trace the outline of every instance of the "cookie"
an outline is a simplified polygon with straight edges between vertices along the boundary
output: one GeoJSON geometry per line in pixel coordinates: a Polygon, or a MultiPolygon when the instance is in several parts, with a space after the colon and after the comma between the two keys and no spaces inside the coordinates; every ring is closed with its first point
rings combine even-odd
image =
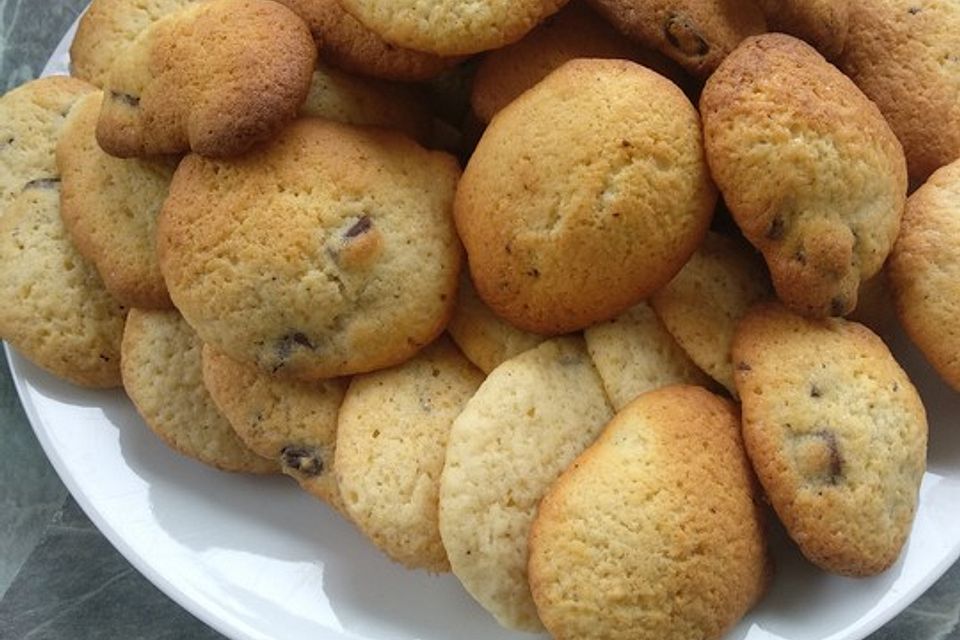
{"type": "Polygon", "coordinates": [[[648,303],[642,302],[615,319],[587,328],[584,333],[587,349],[600,375],[608,398],[615,411],[620,411],[635,398],[643,393],[675,384],[710,386],[710,379],[697,366],[669,333],[648,303]]]}
{"type": "Polygon", "coordinates": [[[710,75],[730,52],[734,50],[744,38],[767,31],[763,14],[753,0],[590,0],[593,7],[619,30],[642,45],[658,51],[676,62],[693,75],[704,78],[710,75]]]}
{"type": "Polygon", "coordinates": [[[899,323],[895,309],[894,298],[888,274],[890,264],[896,251],[896,243],[890,257],[887,262],[887,266],[876,275],[862,283],[858,293],[858,305],[846,319],[862,324],[881,337],[889,344],[899,329],[899,323]]]}
{"type": "Polygon", "coordinates": [[[850,2],[849,30],[843,53],[837,64],[879,108],[902,144],[906,155],[912,187],[919,186],[937,169],[960,157],[960,104],[956,99],[960,86],[960,69],[954,62],[955,51],[960,47],[960,6],[952,2],[917,2],[913,0],[850,2]]]}
{"type": "Polygon", "coordinates": [[[61,214],[64,224],[79,252],[96,266],[106,288],[113,297],[128,307],[159,309],[172,307],[156,258],[155,241],[156,217],[166,196],[178,159],[119,159],[104,153],[96,142],[95,131],[103,95],[97,92],[85,96],[78,101],[64,125],[57,147],[57,164],[62,181],[61,214]]]}
{"type": "Polygon", "coordinates": [[[920,396],[880,338],[861,325],[840,319],[805,319],[776,304],[763,304],[753,308],[741,322],[734,341],[735,381],[742,402],[744,439],[752,463],[774,509],[787,530],[807,558],[822,569],[847,576],[867,576],[882,572],[895,562],[911,528],[926,460],[927,422],[920,396]]]}
{"type": "Polygon", "coordinates": [[[307,95],[316,59],[316,49],[308,28],[292,11],[269,0],[211,0],[190,5],[157,21],[140,33],[113,65],[104,88],[105,97],[97,128],[97,141],[111,156],[126,157],[181,153],[189,150],[212,157],[236,155],[271,137],[296,116],[307,95]]]}
{"type": "Polygon", "coordinates": [[[843,50],[848,32],[851,0],[760,0],[759,4],[764,13],[771,31],[784,32],[802,39],[813,46],[828,60],[836,60],[843,50]]]}
{"type": "Polygon", "coordinates": [[[171,310],[152,311],[131,309],[123,336],[122,349],[122,372],[124,389],[148,427],[173,450],[208,465],[226,471],[266,474],[279,471],[277,462],[260,456],[246,447],[217,409],[203,383],[201,353],[203,345],[179,314],[171,310]]]}
{"type": "Polygon", "coordinates": [[[0,97],[0,217],[20,194],[28,189],[45,188],[59,182],[60,178],[56,165],[54,151],[63,123],[74,104],[81,96],[95,90],[89,83],[63,76],[51,76],[26,83],[0,97]]]}
{"type": "Polygon", "coordinates": [[[319,62],[313,75],[307,98],[300,110],[301,115],[325,118],[348,124],[379,126],[398,130],[423,143],[429,139],[432,125],[430,114],[425,105],[424,96],[409,86],[368,78],[353,76],[319,62]]]}
{"type": "Polygon", "coordinates": [[[262,370],[305,379],[329,378],[383,368],[406,360],[441,333],[449,318],[455,298],[461,255],[450,212],[459,169],[453,157],[423,149],[403,135],[381,129],[359,128],[314,118],[297,120],[257,153],[235,159],[213,160],[190,154],[179,166],[158,222],[158,257],[173,301],[203,340],[240,362],[256,363],[262,370]]]}
{"type": "Polygon", "coordinates": [[[438,521],[439,484],[452,423],[483,381],[483,375],[465,358],[448,338],[442,337],[413,358],[396,367],[354,377],[339,414],[336,461],[336,474],[350,518],[387,556],[409,568],[419,568],[434,572],[449,572],[449,563],[440,536],[438,521]]]}
{"type": "Polygon", "coordinates": [[[463,274],[458,291],[456,307],[447,329],[450,335],[470,361],[484,372],[488,374],[502,363],[544,342],[544,337],[517,329],[497,316],[479,299],[467,274],[463,274]]]}
{"type": "Polygon", "coordinates": [[[719,639],[762,597],[771,576],[763,519],[753,475],[742,444],[738,412],[733,404],[697,387],[673,386],[639,396],[616,416],[593,446],[584,451],[547,491],[531,530],[529,571],[532,593],[544,624],[556,640],[659,640],[663,638],[719,639]]]}
{"type": "Polygon", "coordinates": [[[527,582],[527,535],[542,495],[570,462],[593,441],[613,414],[606,399],[600,379],[580,338],[566,337],[551,340],[508,361],[494,370],[455,420],[448,441],[446,460],[440,482],[440,533],[454,573],[469,593],[503,625],[513,629],[534,631],[542,629],[527,582]]]}
{"type": "Polygon", "coordinates": [[[70,48],[70,60],[71,74],[102,88],[106,85],[111,67],[116,60],[124,55],[126,49],[142,31],[160,19],[193,3],[198,0],[150,0],[135,2],[131,0],[93,0],[83,13],[70,48]]]}
{"type": "Polygon", "coordinates": [[[707,230],[717,196],[704,159],[698,114],[681,90],[661,76],[630,60],[571,60],[501,111],[485,132],[466,169],[457,190],[455,217],[479,297],[498,315],[520,329],[548,335],[566,333],[618,316],[668,282],[689,258],[707,230]]]}
{"type": "Polygon", "coordinates": [[[843,316],[855,309],[859,284],[879,272],[896,238],[906,196],[907,176],[902,148],[875,105],[854,84],[806,43],[785,34],[769,34],[748,39],[724,61],[707,83],[700,100],[708,158],[714,179],[743,234],[764,255],[778,296],[792,310],[807,316],[843,316]]]}
{"type": "Polygon", "coordinates": [[[489,122],[497,112],[564,63],[575,58],[615,58],[632,59],[676,81],[684,74],[667,59],[652,51],[640,48],[620,34],[581,1],[575,0],[547,20],[518,42],[486,54],[479,65],[472,87],[471,102],[475,114],[484,122],[489,122]]]}
{"type": "Polygon", "coordinates": [[[58,181],[40,181],[26,187],[5,209],[0,221],[0,315],[0,336],[30,361],[57,376],[84,387],[106,388],[120,386],[120,348],[126,309],[108,294],[94,267],[80,255],[70,241],[60,217],[60,185],[58,181]]]}
{"type": "Polygon", "coordinates": [[[391,44],[366,27],[344,9],[338,0],[276,0],[298,14],[308,25],[321,52],[321,60],[347,72],[390,80],[408,82],[422,82],[432,79],[459,62],[461,58],[440,56],[391,44]]]}
{"type": "Polygon", "coordinates": [[[561,8],[568,0],[515,0],[511,2],[484,0],[467,4],[459,0],[396,0],[390,4],[375,0],[340,0],[341,5],[364,25],[394,45],[444,56],[464,55],[501,47],[517,41],[530,31],[541,21],[561,8]]]}
{"type": "Polygon", "coordinates": [[[956,331],[957,320],[960,316],[960,280],[957,275],[960,270],[960,187],[960,161],[956,161],[935,172],[927,182],[910,196],[906,208],[901,232],[889,261],[889,275],[898,316],[911,339],[917,345],[944,380],[955,389],[960,390],[960,336],[956,331]]]}
{"type": "Polygon", "coordinates": [[[738,322],[751,306],[771,293],[769,280],[761,260],[753,254],[752,250],[735,239],[710,232],[702,245],[673,280],[650,298],[653,308],[669,332],[697,365],[730,392],[735,392],[730,348],[738,322]]]}

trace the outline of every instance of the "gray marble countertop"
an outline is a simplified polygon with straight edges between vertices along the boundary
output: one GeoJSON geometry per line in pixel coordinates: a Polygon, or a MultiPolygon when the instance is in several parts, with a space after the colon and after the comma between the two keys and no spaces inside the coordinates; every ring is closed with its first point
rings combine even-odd
{"type": "MultiPolygon", "coordinates": [[[[0,363],[0,572],[0,640],[27,638],[35,640],[68,638],[185,639],[222,637],[175,604],[145,579],[102,536],[74,502],[45,457],[27,421],[13,387],[6,360],[0,363]]],[[[0,0],[0,77],[5,91],[37,76],[56,43],[82,9],[87,0],[0,0]]],[[[873,636],[870,640],[960,640],[960,564],[956,565],[914,604],[873,636]]]]}

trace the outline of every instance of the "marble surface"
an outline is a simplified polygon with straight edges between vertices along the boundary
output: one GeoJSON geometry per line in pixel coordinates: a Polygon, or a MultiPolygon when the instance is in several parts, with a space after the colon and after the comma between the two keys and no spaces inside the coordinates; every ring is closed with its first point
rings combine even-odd
{"type": "MultiPolygon", "coordinates": [[[[5,360],[0,365],[0,575],[0,640],[27,638],[34,640],[61,639],[202,639],[222,637],[175,604],[132,568],[94,527],[66,491],[40,449],[18,401],[5,360]]],[[[82,9],[86,0],[0,0],[0,80],[6,90],[36,76],[59,38],[82,9]]],[[[870,640],[960,640],[960,563],[906,611],[872,636],[870,640]]]]}

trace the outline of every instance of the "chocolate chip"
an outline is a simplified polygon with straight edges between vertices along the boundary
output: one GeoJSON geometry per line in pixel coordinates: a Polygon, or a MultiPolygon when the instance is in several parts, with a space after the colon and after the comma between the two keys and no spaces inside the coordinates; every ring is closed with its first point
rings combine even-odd
{"type": "Polygon", "coordinates": [[[316,476],[321,474],[324,469],[324,464],[322,458],[315,448],[292,446],[286,446],[281,451],[281,461],[284,466],[297,471],[302,474],[309,476],[316,476]]]}
{"type": "Polygon", "coordinates": [[[0,142],[0,149],[4,148],[11,145],[15,142],[15,138],[14,137],[10,137],[0,142]]]}
{"type": "Polygon", "coordinates": [[[847,309],[847,305],[846,300],[842,297],[836,297],[831,300],[830,305],[831,316],[843,316],[847,309]]]}
{"type": "Polygon", "coordinates": [[[283,365],[283,362],[288,359],[297,345],[309,349],[314,349],[314,346],[306,335],[301,332],[292,332],[281,337],[277,342],[275,346],[276,355],[280,363],[277,368],[283,365]]]}
{"type": "Polygon", "coordinates": [[[140,98],[126,93],[111,91],[110,96],[112,100],[124,103],[126,105],[134,108],[139,106],[140,102],[140,98]]]}
{"type": "Polygon", "coordinates": [[[815,398],[820,398],[822,395],[822,391],[817,385],[813,384],[810,388],[810,397],[815,398]]]}
{"type": "Polygon", "coordinates": [[[828,448],[830,457],[829,482],[833,485],[838,484],[843,475],[843,469],[844,461],[840,451],[838,442],[835,435],[832,431],[825,430],[821,430],[814,433],[813,435],[823,440],[828,448]]]}
{"type": "Polygon", "coordinates": [[[794,259],[802,265],[806,265],[806,255],[804,249],[798,249],[794,255],[794,259]]]}
{"type": "Polygon", "coordinates": [[[540,271],[536,268],[531,268],[531,269],[527,271],[527,275],[536,278],[540,277],[540,271]]]}
{"type": "Polygon", "coordinates": [[[772,240],[781,240],[785,234],[785,223],[782,217],[778,216],[773,219],[766,233],[766,238],[772,240]]]}
{"type": "Polygon", "coordinates": [[[908,9],[908,13],[911,15],[915,15],[921,12],[921,8],[917,6],[913,6],[908,9]]]}
{"type": "Polygon", "coordinates": [[[101,353],[99,356],[100,359],[105,362],[110,362],[111,358],[110,357],[106,355],[101,353]]]}
{"type": "Polygon", "coordinates": [[[693,57],[703,57],[710,51],[710,46],[687,17],[681,14],[674,13],[669,16],[664,24],[664,34],[669,43],[684,54],[693,57]]]}
{"type": "Polygon", "coordinates": [[[57,188],[60,183],[60,177],[54,177],[52,178],[44,178],[31,180],[24,185],[23,190],[25,191],[31,189],[50,189],[57,188]]]}
{"type": "Polygon", "coordinates": [[[347,239],[351,239],[359,236],[369,231],[372,227],[372,220],[370,216],[364,215],[352,226],[345,232],[344,237],[347,239]]]}
{"type": "Polygon", "coordinates": [[[748,363],[741,361],[737,363],[736,368],[739,371],[752,371],[752,368],[748,363]]]}

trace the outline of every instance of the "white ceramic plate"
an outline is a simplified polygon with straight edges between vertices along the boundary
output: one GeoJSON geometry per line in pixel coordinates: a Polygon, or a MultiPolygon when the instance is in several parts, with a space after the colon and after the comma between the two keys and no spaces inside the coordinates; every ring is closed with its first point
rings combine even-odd
{"type": "MultiPolygon", "coordinates": [[[[405,570],[389,562],[335,513],[303,493],[289,479],[244,477],[214,471],[171,452],[151,434],[122,393],[84,391],[51,377],[8,349],[7,354],[24,408],[43,447],[65,484],[91,519],[122,554],[163,591],[202,620],[231,638],[254,639],[475,640],[536,638],[504,631],[467,596],[453,576],[437,577],[405,570]]],[[[892,339],[896,353],[922,391],[931,425],[929,467],[921,489],[920,507],[909,543],[898,563],[884,575],[863,581],[829,576],[810,566],[779,533],[774,545],[778,571],[770,595],[729,635],[727,640],[860,640],[897,614],[941,576],[960,555],[960,433],[955,416],[960,415],[960,396],[946,388],[902,337],[892,339]]],[[[45,73],[66,71],[66,48],[72,31],[56,51],[45,73]]]]}

